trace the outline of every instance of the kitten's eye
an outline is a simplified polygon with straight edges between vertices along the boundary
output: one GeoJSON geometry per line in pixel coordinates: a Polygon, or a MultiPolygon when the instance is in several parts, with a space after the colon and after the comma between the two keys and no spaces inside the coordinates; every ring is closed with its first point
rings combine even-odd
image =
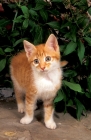
{"type": "Polygon", "coordinates": [[[46,56],[45,60],[46,62],[51,61],[51,57],[50,56],[46,56]]]}
{"type": "Polygon", "coordinates": [[[39,60],[37,59],[35,59],[34,62],[35,64],[39,64],[39,60]]]}

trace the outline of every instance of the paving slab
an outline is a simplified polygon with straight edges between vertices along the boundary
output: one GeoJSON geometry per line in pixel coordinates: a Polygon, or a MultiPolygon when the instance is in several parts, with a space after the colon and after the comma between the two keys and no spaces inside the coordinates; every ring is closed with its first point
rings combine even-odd
{"type": "Polygon", "coordinates": [[[20,119],[25,115],[23,114],[18,113],[16,103],[15,101],[10,101],[8,102],[4,101],[0,101],[0,140],[91,140],[91,112],[88,112],[88,113],[87,117],[83,116],[82,117],[80,121],[79,121],[74,118],[68,113],[64,114],[63,112],[59,113],[55,112],[55,114],[54,118],[57,124],[57,128],[54,130],[47,129],[44,124],[43,119],[43,113],[44,115],[43,109],[36,110],[35,113],[34,119],[31,124],[25,125],[19,123],[20,119]]]}

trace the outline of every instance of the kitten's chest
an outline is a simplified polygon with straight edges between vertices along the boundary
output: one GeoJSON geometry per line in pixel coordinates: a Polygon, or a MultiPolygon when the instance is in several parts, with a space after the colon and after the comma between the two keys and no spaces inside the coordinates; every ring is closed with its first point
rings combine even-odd
{"type": "Polygon", "coordinates": [[[60,70],[58,70],[47,74],[43,74],[39,75],[35,74],[35,84],[38,94],[39,98],[46,99],[44,98],[49,98],[53,96],[55,96],[56,92],[58,89],[57,90],[58,86],[60,89],[61,83],[61,77],[62,75],[60,70]]]}

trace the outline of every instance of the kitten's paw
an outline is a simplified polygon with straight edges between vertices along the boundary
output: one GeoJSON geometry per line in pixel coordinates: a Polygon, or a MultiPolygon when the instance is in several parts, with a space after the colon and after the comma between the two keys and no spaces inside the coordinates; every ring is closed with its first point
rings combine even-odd
{"type": "Polygon", "coordinates": [[[56,127],[56,123],[54,121],[50,121],[50,120],[46,122],[45,123],[46,127],[50,129],[55,129],[56,127]]]}
{"type": "Polygon", "coordinates": [[[25,112],[25,106],[22,102],[21,104],[18,104],[18,112],[23,113],[25,112]]]}
{"type": "Polygon", "coordinates": [[[20,123],[24,124],[28,124],[32,122],[31,121],[34,119],[32,117],[26,116],[24,117],[20,120],[20,123]]]}

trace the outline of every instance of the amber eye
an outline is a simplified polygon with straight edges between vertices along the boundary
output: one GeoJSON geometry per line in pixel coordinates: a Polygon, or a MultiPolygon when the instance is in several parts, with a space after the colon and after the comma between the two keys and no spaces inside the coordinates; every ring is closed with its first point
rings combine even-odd
{"type": "Polygon", "coordinates": [[[34,63],[37,64],[39,64],[39,60],[38,59],[34,59],[34,63]]]}
{"type": "Polygon", "coordinates": [[[51,61],[51,57],[50,56],[46,56],[45,60],[46,62],[51,61]]]}

